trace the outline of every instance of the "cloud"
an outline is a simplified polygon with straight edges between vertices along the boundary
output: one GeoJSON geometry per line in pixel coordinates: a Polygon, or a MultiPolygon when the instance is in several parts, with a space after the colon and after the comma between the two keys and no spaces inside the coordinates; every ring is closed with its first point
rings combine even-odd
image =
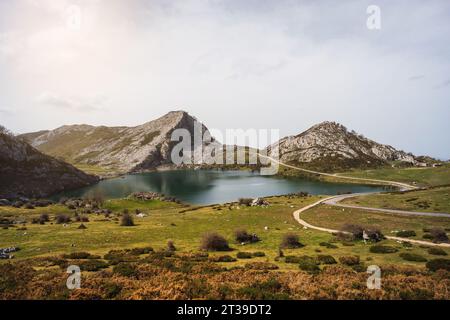
{"type": "Polygon", "coordinates": [[[0,109],[0,115],[9,116],[11,116],[13,113],[11,111],[4,109],[0,109]]]}
{"type": "Polygon", "coordinates": [[[438,89],[446,87],[450,85],[450,79],[448,79],[439,84],[434,87],[436,89],[438,89]]]}
{"type": "Polygon", "coordinates": [[[411,81],[415,81],[420,80],[426,77],[424,76],[426,75],[420,74],[422,75],[416,75],[409,77],[409,79],[407,80],[411,81]]]}
{"type": "Polygon", "coordinates": [[[50,92],[43,92],[35,99],[39,104],[59,109],[63,109],[82,112],[89,112],[98,111],[102,110],[105,102],[106,98],[100,96],[92,98],[83,99],[79,98],[70,98],[66,97],[50,92]]]}

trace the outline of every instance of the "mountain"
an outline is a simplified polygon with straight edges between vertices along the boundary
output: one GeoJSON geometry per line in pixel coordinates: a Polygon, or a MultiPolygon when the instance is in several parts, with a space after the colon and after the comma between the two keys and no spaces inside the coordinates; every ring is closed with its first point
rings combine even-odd
{"type": "MultiPolygon", "coordinates": [[[[126,173],[143,171],[166,165],[172,165],[171,152],[173,148],[178,142],[171,142],[172,132],[176,129],[187,129],[193,138],[195,118],[183,111],[173,111],[156,120],[134,127],[113,127],[81,125],[74,125],[64,126],[54,130],[25,134],[21,136],[37,149],[44,153],[58,158],[80,167],[87,168],[102,168],[114,173],[126,173]]],[[[208,129],[201,125],[202,134],[208,129]]]]}
{"type": "Polygon", "coordinates": [[[44,154],[34,148],[24,141],[9,134],[0,131],[0,198],[34,197],[36,198],[45,197],[66,190],[74,189],[86,186],[98,182],[98,177],[92,176],[85,173],[68,164],[44,154]]]}
{"type": "Polygon", "coordinates": [[[331,171],[353,168],[367,168],[382,165],[396,161],[407,164],[416,164],[417,162],[413,155],[402,151],[397,150],[391,146],[380,144],[364,137],[353,131],[349,132],[346,127],[335,122],[323,122],[312,127],[299,135],[286,137],[268,148],[268,153],[273,157],[279,156],[280,160],[285,163],[296,163],[312,169],[318,169],[333,172],[331,171]]]}

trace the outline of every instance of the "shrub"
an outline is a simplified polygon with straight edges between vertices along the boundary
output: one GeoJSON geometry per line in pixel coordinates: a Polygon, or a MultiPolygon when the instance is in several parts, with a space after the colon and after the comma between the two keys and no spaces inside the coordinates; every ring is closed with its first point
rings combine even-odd
{"type": "Polygon", "coordinates": [[[50,215],[43,213],[45,214],[41,214],[39,220],[41,222],[48,222],[50,221],[49,216],[50,215]]]}
{"type": "Polygon", "coordinates": [[[379,229],[368,229],[362,232],[364,233],[365,232],[370,241],[378,242],[384,239],[384,235],[382,233],[379,229]]]}
{"type": "Polygon", "coordinates": [[[233,262],[237,261],[237,259],[232,257],[229,255],[222,255],[224,256],[219,256],[210,258],[211,261],[216,262],[233,262]]]}
{"type": "Polygon", "coordinates": [[[94,259],[92,258],[98,259],[98,257],[92,256],[90,253],[86,252],[73,252],[75,253],[65,254],[64,253],[63,258],[68,259],[94,259]]]}
{"type": "Polygon", "coordinates": [[[353,238],[353,240],[362,239],[363,237],[363,233],[364,229],[362,226],[354,224],[344,224],[341,229],[341,231],[346,232],[351,234],[353,238]]]}
{"type": "Polygon", "coordinates": [[[417,235],[415,231],[411,230],[404,230],[402,231],[398,231],[396,234],[397,237],[403,237],[407,238],[409,237],[413,237],[417,235]]]}
{"type": "Polygon", "coordinates": [[[125,212],[122,216],[121,220],[121,224],[119,225],[128,227],[131,226],[135,226],[133,218],[130,214],[126,213],[125,212]]]}
{"type": "Polygon", "coordinates": [[[320,264],[335,264],[337,263],[333,256],[329,255],[318,255],[317,258],[320,264]]]}
{"type": "Polygon", "coordinates": [[[294,263],[296,264],[300,262],[300,257],[296,256],[286,256],[285,259],[285,263],[294,263]]]}
{"type": "Polygon", "coordinates": [[[102,269],[108,268],[109,265],[106,262],[98,260],[87,260],[79,263],[78,264],[81,270],[84,271],[94,272],[99,270],[102,269]]]}
{"type": "Polygon", "coordinates": [[[442,250],[444,249],[438,248],[433,247],[428,249],[428,253],[432,255],[446,256],[447,255],[446,251],[442,250]]]}
{"type": "Polygon", "coordinates": [[[56,224],[62,224],[71,222],[71,220],[69,216],[63,214],[59,214],[58,216],[57,214],[56,220],[56,224]]]}
{"type": "Polygon", "coordinates": [[[339,258],[340,263],[348,266],[352,266],[359,265],[360,263],[360,257],[358,256],[343,256],[339,258]]]}
{"type": "Polygon", "coordinates": [[[265,253],[263,252],[257,251],[259,252],[253,252],[252,255],[254,257],[265,257],[265,253]]]}
{"type": "Polygon", "coordinates": [[[430,230],[430,233],[433,238],[433,242],[439,243],[444,242],[449,242],[449,239],[444,229],[438,228],[434,228],[430,230]]]}
{"type": "Polygon", "coordinates": [[[246,252],[238,252],[237,254],[237,258],[240,259],[249,259],[253,257],[254,256],[250,253],[246,252]]]}
{"type": "Polygon", "coordinates": [[[226,239],[222,236],[216,233],[209,233],[204,235],[202,241],[201,245],[201,249],[209,251],[230,251],[230,248],[228,243],[226,239]]]}
{"type": "Polygon", "coordinates": [[[299,238],[296,234],[290,233],[289,233],[285,235],[284,236],[280,247],[282,248],[291,249],[299,248],[305,246],[299,242],[299,238]]]}
{"type": "Polygon", "coordinates": [[[87,227],[83,224],[81,224],[78,228],[78,229],[83,230],[87,229],[87,227]]]}
{"type": "Polygon", "coordinates": [[[337,246],[331,243],[327,242],[322,242],[318,245],[325,247],[329,249],[334,249],[338,248],[337,246]]]}
{"type": "Polygon", "coordinates": [[[370,252],[375,253],[379,253],[383,254],[394,253],[398,251],[398,249],[394,247],[390,246],[382,245],[375,245],[370,247],[370,252]]]}
{"type": "Polygon", "coordinates": [[[431,260],[426,263],[426,267],[431,271],[436,271],[441,269],[443,270],[450,271],[450,259],[435,259],[431,260]]]}
{"type": "Polygon", "coordinates": [[[240,243],[254,243],[260,241],[259,237],[255,234],[251,235],[252,234],[248,234],[246,230],[245,230],[240,229],[235,231],[235,240],[240,243]]]}
{"type": "Polygon", "coordinates": [[[427,260],[427,259],[420,255],[411,253],[400,253],[399,257],[400,256],[403,259],[407,261],[422,262],[426,262],[427,260]]]}
{"type": "Polygon", "coordinates": [[[134,248],[128,251],[131,255],[137,256],[145,254],[149,254],[149,253],[154,251],[152,247],[147,247],[143,248],[134,248]]]}
{"type": "Polygon", "coordinates": [[[167,250],[172,252],[176,251],[176,248],[173,241],[171,240],[169,240],[167,244],[167,250]]]}
{"type": "Polygon", "coordinates": [[[253,201],[253,199],[249,198],[240,198],[238,201],[239,204],[242,205],[250,206],[253,201]]]}
{"type": "Polygon", "coordinates": [[[310,273],[316,273],[320,272],[320,269],[318,265],[318,261],[315,258],[307,256],[302,256],[300,257],[299,258],[299,268],[304,271],[306,271],[310,273]]]}
{"type": "Polygon", "coordinates": [[[431,234],[427,233],[426,233],[424,234],[423,234],[422,238],[425,239],[429,240],[433,240],[434,238],[431,234]]]}
{"type": "Polygon", "coordinates": [[[276,270],[280,268],[276,265],[272,263],[266,262],[250,262],[252,263],[247,263],[245,266],[246,269],[257,270],[276,270]]]}
{"type": "Polygon", "coordinates": [[[113,267],[113,273],[126,277],[131,277],[135,276],[137,272],[135,266],[131,265],[133,264],[125,263],[120,263],[113,267]]]}

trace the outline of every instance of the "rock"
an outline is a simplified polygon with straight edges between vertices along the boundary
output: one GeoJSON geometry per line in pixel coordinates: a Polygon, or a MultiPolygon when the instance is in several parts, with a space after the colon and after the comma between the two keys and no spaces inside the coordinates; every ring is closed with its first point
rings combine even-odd
{"type": "Polygon", "coordinates": [[[265,199],[261,198],[257,198],[255,199],[251,202],[251,206],[268,206],[269,204],[265,199]]]}

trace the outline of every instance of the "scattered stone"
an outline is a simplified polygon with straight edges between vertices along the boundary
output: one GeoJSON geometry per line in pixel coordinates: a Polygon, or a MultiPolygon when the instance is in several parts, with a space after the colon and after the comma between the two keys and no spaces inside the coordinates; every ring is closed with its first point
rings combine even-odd
{"type": "Polygon", "coordinates": [[[10,253],[16,252],[20,250],[20,248],[16,247],[10,247],[6,248],[0,248],[0,259],[11,259],[15,256],[10,253]]]}

